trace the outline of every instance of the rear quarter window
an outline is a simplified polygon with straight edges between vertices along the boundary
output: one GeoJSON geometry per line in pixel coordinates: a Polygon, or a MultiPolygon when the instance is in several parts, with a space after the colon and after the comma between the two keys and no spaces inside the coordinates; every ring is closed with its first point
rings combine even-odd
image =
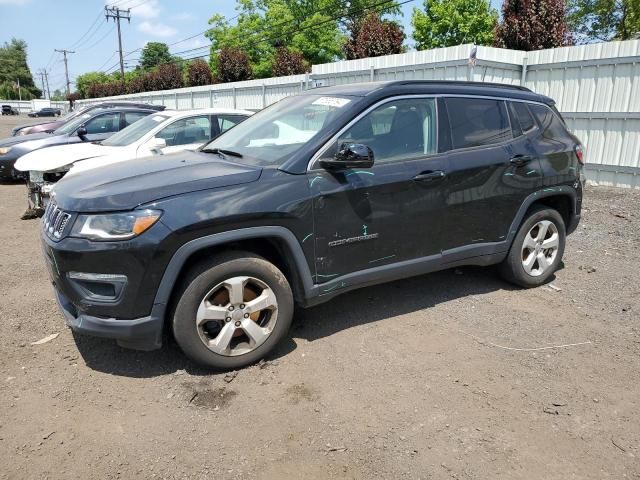
{"type": "Polygon", "coordinates": [[[512,134],[506,107],[504,101],[478,98],[446,98],[445,103],[449,118],[452,148],[457,149],[489,145],[503,142],[512,138],[512,134]]]}
{"type": "Polygon", "coordinates": [[[529,107],[534,116],[538,122],[543,132],[542,136],[549,139],[557,139],[566,137],[568,133],[563,123],[560,119],[549,107],[532,103],[529,107]]]}

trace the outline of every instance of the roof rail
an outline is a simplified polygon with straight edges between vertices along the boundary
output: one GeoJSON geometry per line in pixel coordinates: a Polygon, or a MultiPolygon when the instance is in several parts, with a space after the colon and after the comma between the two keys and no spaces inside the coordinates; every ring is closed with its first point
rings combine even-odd
{"type": "Polygon", "coordinates": [[[531,92],[529,88],[517,85],[503,84],[487,82],[442,80],[400,80],[396,82],[390,82],[401,85],[422,84],[429,84],[433,85],[437,84],[448,85],[475,86],[493,88],[497,88],[510,89],[522,91],[531,92]]]}

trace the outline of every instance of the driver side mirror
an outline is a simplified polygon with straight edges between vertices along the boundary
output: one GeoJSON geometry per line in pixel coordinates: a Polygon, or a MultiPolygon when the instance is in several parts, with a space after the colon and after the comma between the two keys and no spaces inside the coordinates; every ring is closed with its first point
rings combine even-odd
{"type": "Polygon", "coordinates": [[[77,130],[77,136],[83,141],[88,141],[87,134],[88,133],[85,125],[83,124],[79,126],[77,130]]]}
{"type": "Polygon", "coordinates": [[[371,148],[364,144],[350,143],[343,143],[340,147],[334,158],[321,160],[320,163],[325,169],[340,169],[363,168],[371,168],[374,163],[374,154],[371,148]]]}
{"type": "Polygon", "coordinates": [[[166,147],[167,145],[166,141],[164,138],[154,137],[149,141],[148,145],[150,150],[154,153],[158,154],[162,154],[162,149],[166,147]]]}

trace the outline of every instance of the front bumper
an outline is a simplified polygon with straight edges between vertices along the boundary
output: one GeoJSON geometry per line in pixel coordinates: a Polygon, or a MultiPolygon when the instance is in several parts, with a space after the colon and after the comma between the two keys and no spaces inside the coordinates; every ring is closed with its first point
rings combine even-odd
{"type": "Polygon", "coordinates": [[[164,269],[163,249],[159,247],[160,242],[170,231],[159,222],[138,238],[123,242],[93,242],[83,239],[67,237],[59,241],[52,240],[42,230],[40,235],[45,263],[54,288],[57,301],[68,326],[78,332],[96,336],[116,339],[121,346],[144,350],[155,349],[161,347],[164,324],[164,305],[154,305],[155,294],[164,269]]]}
{"type": "Polygon", "coordinates": [[[75,307],[57,288],[55,292],[57,302],[68,326],[74,331],[83,334],[100,337],[115,339],[120,346],[139,350],[152,350],[160,348],[162,344],[163,325],[162,318],[151,316],[130,320],[126,320],[111,318],[103,318],[79,313],[75,307]]]}
{"type": "Polygon", "coordinates": [[[26,178],[25,172],[22,172],[15,169],[14,166],[18,156],[13,155],[13,152],[9,152],[8,154],[0,156],[0,179],[6,180],[15,179],[22,179],[26,178]]]}

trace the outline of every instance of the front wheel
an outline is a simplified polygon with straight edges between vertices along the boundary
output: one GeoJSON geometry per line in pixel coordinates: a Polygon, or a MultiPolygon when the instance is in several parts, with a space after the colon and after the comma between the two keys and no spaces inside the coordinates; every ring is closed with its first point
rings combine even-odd
{"type": "Polygon", "coordinates": [[[513,242],[507,258],[501,264],[501,274],[506,280],[519,286],[527,288],[541,285],[547,282],[557,269],[560,263],[564,252],[566,237],[565,225],[561,216],[556,210],[541,206],[531,211],[522,224],[513,242]]]}
{"type": "Polygon", "coordinates": [[[200,364],[218,369],[237,369],[257,362],[270,352],[287,334],[293,317],[293,295],[287,279],[279,269],[261,257],[245,252],[235,252],[216,257],[194,268],[184,280],[173,318],[173,331],[175,339],[185,354],[200,364]]]}

